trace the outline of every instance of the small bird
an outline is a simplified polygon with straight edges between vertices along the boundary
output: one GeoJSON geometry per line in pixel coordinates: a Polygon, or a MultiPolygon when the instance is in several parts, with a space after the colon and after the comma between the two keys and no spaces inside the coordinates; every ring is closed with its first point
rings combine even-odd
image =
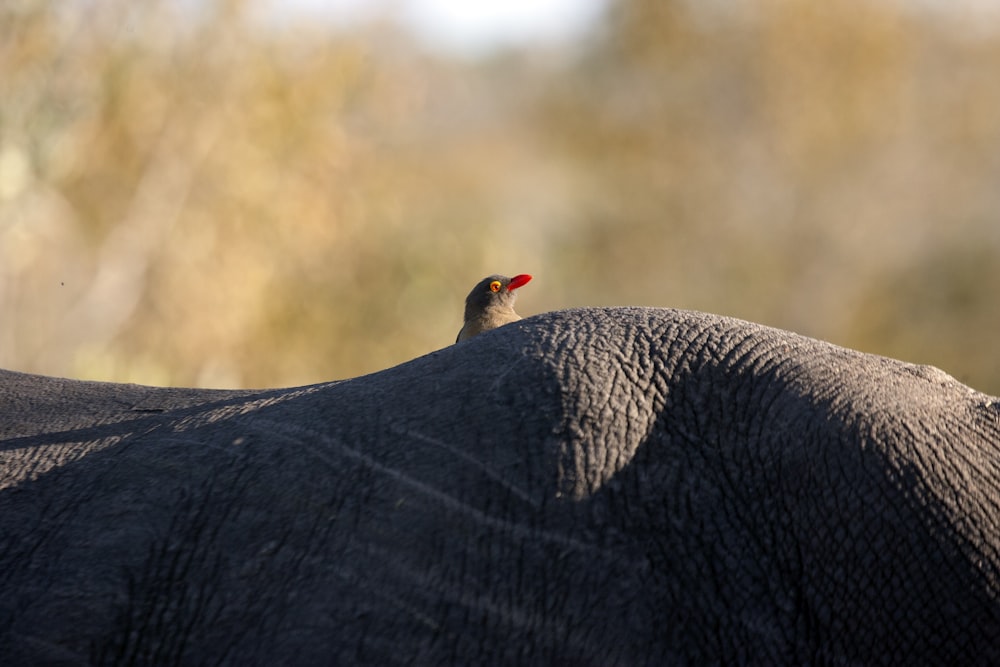
{"type": "Polygon", "coordinates": [[[513,309],[516,296],[515,290],[529,282],[533,277],[528,274],[520,274],[510,278],[500,275],[491,275],[480,281],[467,296],[464,315],[464,324],[457,337],[456,343],[469,339],[481,333],[521,319],[513,309]]]}

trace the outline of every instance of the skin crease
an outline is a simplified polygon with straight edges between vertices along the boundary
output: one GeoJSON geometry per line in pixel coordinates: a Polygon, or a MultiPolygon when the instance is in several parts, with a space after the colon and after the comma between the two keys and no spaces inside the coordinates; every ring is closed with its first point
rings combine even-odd
{"type": "Polygon", "coordinates": [[[83,382],[0,371],[0,652],[4,664],[281,664],[316,665],[472,664],[671,665],[679,664],[992,665],[1000,661],[1000,404],[936,369],[860,353],[749,322],[689,311],[624,308],[571,310],[538,315],[384,371],[349,380],[290,389],[219,391],[83,382]]]}
{"type": "Polygon", "coordinates": [[[470,292],[466,299],[463,326],[456,339],[456,343],[469,339],[481,333],[522,319],[512,308],[516,299],[516,290],[531,280],[532,276],[525,274],[520,274],[512,278],[500,275],[491,275],[480,281],[470,292]]]}

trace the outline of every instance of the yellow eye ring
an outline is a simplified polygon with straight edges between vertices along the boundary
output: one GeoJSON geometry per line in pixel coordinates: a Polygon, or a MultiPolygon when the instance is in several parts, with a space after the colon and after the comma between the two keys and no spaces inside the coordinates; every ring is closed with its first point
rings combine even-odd
{"type": "Polygon", "coordinates": [[[492,292],[499,292],[502,286],[501,282],[499,281],[492,281],[490,284],[490,288],[492,292]]]}

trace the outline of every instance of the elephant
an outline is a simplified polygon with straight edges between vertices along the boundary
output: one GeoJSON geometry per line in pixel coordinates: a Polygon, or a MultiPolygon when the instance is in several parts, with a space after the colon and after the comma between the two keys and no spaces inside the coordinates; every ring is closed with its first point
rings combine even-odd
{"type": "Polygon", "coordinates": [[[261,390],[159,388],[0,372],[0,653],[4,665],[399,665],[873,665],[1000,665],[1000,400],[967,387],[942,371],[847,349],[806,336],[724,316],[683,310],[629,307],[568,309],[529,317],[375,374],[303,387],[261,390]]]}

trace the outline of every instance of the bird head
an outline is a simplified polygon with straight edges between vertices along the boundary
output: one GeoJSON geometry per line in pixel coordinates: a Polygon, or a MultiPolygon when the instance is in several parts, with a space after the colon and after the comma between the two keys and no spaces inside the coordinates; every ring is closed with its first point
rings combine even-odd
{"type": "Polygon", "coordinates": [[[480,312],[492,308],[512,308],[516,297],[515,290],[529,282],[533,277],[528,274],[520,274],[511,278],[500,275],[491,275],[480,281],[472,290],[466,298],[466,311],[480,312]]]}

